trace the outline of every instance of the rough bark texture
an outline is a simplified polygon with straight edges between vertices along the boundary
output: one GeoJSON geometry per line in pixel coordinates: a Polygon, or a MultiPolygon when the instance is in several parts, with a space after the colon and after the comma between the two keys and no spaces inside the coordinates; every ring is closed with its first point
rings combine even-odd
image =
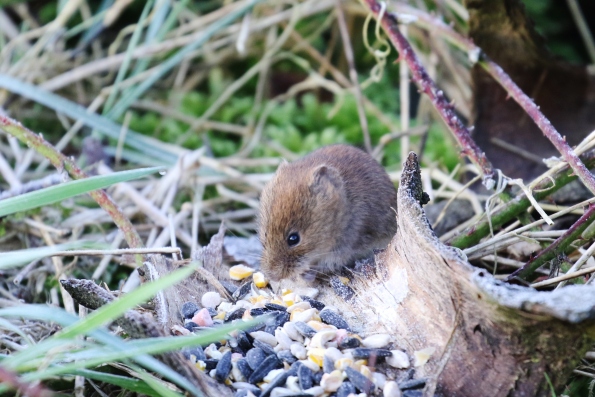
{"type": "MultiPolygon", "coordinates": [[[[502,67],[519,87],[532,98],[544,114],[572,146],[576,144],[595,128],[595,115],[592,110],[595,105],[595,77],[589,76],[585,66],[573,65],[556,59],[548,52],[542,39],[536,32],[532,23],[525,14],[523,4],[518,0],[466,0],[465,4],[469,11],[470,38],[494,61],[502,67]]],[[[547,157],[559,154],[522,109],[513,101],[509,99],[506,92],[479,66],[474,66],[472,73],[474,87],[473,96],[474,113],[473,118],[475,140],[495,166],[511,177],[532,178],[546,170],[545,165],[537,160],[529,160],[503,147],[500,140],[524,150],[538,157],[547,157]]]]}
{"type": "Polygon", "coordinates": [[[595,327],[595,286],[573,286],[551,292],[539,292],[533,289],[505,284],[495,279],[483,270],[474,268],[454,249],[443,245],[436,237],[430,227],[420,203],[422,197],[420,176],[415,154],[411,154],[406,164],[399,191],[398,231],[388,248],[376,257],[376,274],[371,277],[355,277],[351,283],[356,297],[348,302],[338,301],[330,289],[323,290],[323,300],[337,305],[362,334],[387,332],[394,336],[397,345],[409,354],[431,346],[436,350],[426,365],[416,368],[415,378],[429,378],[424,395],[473,396],[488,392],[492,396],[539,396],[552,395],[543,373],[548,375],[558,389],[564,384],[575,365],[593,341],[595,327]]]}

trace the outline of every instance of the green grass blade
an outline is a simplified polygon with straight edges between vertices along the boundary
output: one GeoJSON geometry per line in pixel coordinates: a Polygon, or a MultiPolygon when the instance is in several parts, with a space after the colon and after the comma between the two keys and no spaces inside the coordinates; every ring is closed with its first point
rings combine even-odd
{"type": "MultiPolygon", "coordinates": [[[[81,351],[72,353],[67,356],[69,362],[62,365],[55,365],[46,369],[44,373],[32,372],[23,377],[28,382],[36,380],[46,379],[52,376],[60,376],[82,367],[93,367],[107,362],[124,361],[131,359],[136,359],[137,356],[145,354],[157,354],[178,349],[189,346],[204,345],[226,337],[229,332],[239,329],[246,329],[251,327],[258,323],[258,320],[253,320],[249,322],[229,324],[208,331],[200,332],[209,335],[193,335],[182,337],[156,338],[137,340],[130,342],[124,342],[116,349],[111,350],[94,348],[88,351],[81,351]]],[[[25,367],[19,368],[34,370],[38,362],[28,362],[25,367]]]]}
{"type": "Polygon", "coordinates": [[[141,368],[131,365],[131,368],[136,370],[137,376],[141,379],[162,397],[184,397],[184,395],[176,392],[167,386],[163,381],[148,373],[141,368]]]}
{"type": "Polygon", "coordinates": [[[24,211],[59,202],[68,198],[92,191],[101,189],[120,182],[136,179],[152,174],[160,170],[157,166],[152,168],[147,168],[118,172],[112,174],[96,176],[64,183],[6,199],[0,201],[0,216],[4,216],[12,213],[24,211]]]}
{"type": "MultiPolygon", "coordinates": [[[[174,9],[170,14],[170,1],[157,0],[154,9],[154,15],[148,28],[145,38],[145,46],[162,40],[166,33],[170,30],[173,25],[172,21],[176,19],[180,9],[179,2],[176,2],[174,9]]],[[[146,70],[150,62],[150,58],[142,58],[137,60],[136,64],[130,76],[134,76],[146,70]]],[[[130,88],[124,91],[126,92],[132,88],[130,88]]]]}
{"type": "MultiPolygon", "coordinates": [[[[120,138],[122,126],[105,117],[90,112],[85,108],[64,98],[33,85],[19,80],[13,76],[2,74],[0,72],[0,87],[5,89],[15,94],[22,96],[65,115],[73,119],[82,121],[86,125],[97,130],[116,140],[120,138]]],[[[126,144],[138,150],[146,155],[165,161],[169,164],[174,164],[180,154],[186,151],[174,145],[165,143],[153,138],[145,136],[129,129],[126,134],[126,144]]]]}
{"type": "MultiPolygon", "coordinates": [[[[72,338],[61,339],[60,334],[56,334],[35,345],[31,346],[3,360],[2,365],[8,368],[18,372],[37,369],[36,361],[42,360],[45,366],[47,362],[47,353],[51,350],[74,343],[72,338]]],[[[74,326],[77,322],[84,321],[60,308],[47,305],[26,305],[0,309],[0,317],[14,317],[40,320],[59,324],[63,327],[74,326]]],[[[146,368],[159,374],[196,395],[200,395],[199,391],[186,379],[169,367],[149,355],[137,350],[134,360],[146,368]]],[[[104,344],[103,349],[110,352],[120,352],[116,359],[123,357],[127,347],[125,342],[103,329],[99,328],[89,333],[90,337],[104,344]]],[[[47,372],[38,373],[41,379],[52,376],[52,372],[47,372]]],[[[83,365],[75,366],[69,370],[79,369],[83,365]]],[[[96,365],[105,364],[105,361],[100,361],[96,365]]],[[[91,362],[88,366],[95,366],[91,362]]],[[[78,339],[76,343],[82,343],[78,339]]]]}
{"type": "Polygon", "coordinates": [[[151,1],[147,1],[140,16],[135,29],[129,43],[125,56],[125,58],[120,67],[111,91],[103,107],[103,114],[107,113],[112,107],[116,99],[116,96],[120,89],[120,85],[126,74],[130,66],[132,59],[132,55],[140,40],[144,24],[150,9],[151,9],[153,2],[151,1]]]}
{"type": "Polygon", "coordinates": [[[160,397],[161,394],[148,385],[144,380],[137,379],[119,375],[85,369],[79,369],[71,372],[72,375],[77,375],[100,382],[103,382],[118,386],[138,393],[155,397],[160,397]]]}
{"type": "Polygon", "coordinates": [[[219,19],[208,27],[200,38],[184,47],[171,57],[162,63],[154,73],[140,84],[123,96],[106,116],[112,119],[117,119],[127,111],[131,104],[139,98],[158,81],[160,80],[187,56],[205,43],[215,34],[251,9],[256,4],[263,0],[251,0],[244,6],[230,13],[219,19]]]}

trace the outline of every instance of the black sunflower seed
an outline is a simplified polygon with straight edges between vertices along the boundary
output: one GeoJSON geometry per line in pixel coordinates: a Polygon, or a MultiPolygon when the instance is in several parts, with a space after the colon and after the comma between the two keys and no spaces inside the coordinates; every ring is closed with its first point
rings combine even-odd
{"type": "Polygon", "coordinates": [[[190,355],[194,355],[196,358],[196,360],[200,360],[204,361],[206,360],[206,356],[203,349],[200,345],[194,347],[185,349],[183,352],[184,356],[188,357],[189,359],[190,355]]]}
{"type": "Polygon", "coordinates": [[[277,355],[272,346],[268,344],[259,340],[255,339],[253,343],[255,347],[259,348],[264,352],[266,356],[275,355],[277,355]]]}
{"type": "Polygon", "coordinates": [[[298,379],[299,383],[301,389],[304,390],[311,388],[313,385],[313,371],[305,365],[301,365],[297,372],[298,379]]]}
{"type": "Polygon", "coordinates": [[[350,332],[350,328],[348,324],[340,315],[329,309],[324,308],[319,314],[321,319],[324,323],[332,325],[340,329],[344,329],[350,332]]]}
{"type": "Polygon", "coordinates": [[[374,390],[375,386],[368,378],[359,372],[354,369],[350,367],[346,367],[344,371],[352,384],[361,392],[368,394],[368,395],[374,390]]]}
{"type": "Polygon", "coordinates": [[[235,320],[241,319],[244,314],[244,312],[247,310],[244,308],[238,308],[232,312],[228,313],[225,318],[225,322],[227,323],[232,321],[235,320]]]}
{"type": "Polygon", "coordinates": [[[357,359],[368,359],[374,357],[378,358],[381,357],[388,357],[392,356],[392,351],[384,349],[362,348],[354,348],[352,352],[353,357],[357,359]]]}
{"type": "Polygon", "coordinates": [[[245,358],[248,364],[253,371],[256,368],[263,362],[266,357],[266,356],[262,349],[256,347],[254,348],[249,350],[247,353],[245,358]]]}
{"type": "Polygon", "coordinates": [[[243,359],[239,359],[236,363],[236,365],[244,377],[247,379],[250,377],[253,372],[253,371],[249,364],[245,358],[241,358],[243,359]]]}
{"type": "Polygon", "coordinates": [[[184,303],[181,309],[181,313],[184,319],[191,319],[194,315],[200,308],[193,302],[187,302],[185,303],[184,303]]]}
{"type": "Polygon", "coordinates": [[[253,347],[251,342],[249,338],[245,332],[243,331],[239,331],[236,339],[237,339],[238,345],[245,353],[253,347]]]}
{"type": "Polygon", "coordinates": [[[236,290],[233,292],[232,297],[233,300],[236,301],[241,299],[249,293],[250,294],[252,281],[248,281],[242,285],[236,290]]]}
{"type": "Polygon", "coordinates": [[[206,367],[205,369],[208,371],[215,369],[219,360],[215,359],[204,359],[206,360],[201,360],[205,363],[206,367]]]}
{"type": "Polygon", "coordinates": [[[269,311],[280,311],[284,312],[288,309],[286,307],[278,304],[272,303],[267,303],[264,305],[266,309],[269,309],[269,311]]]}
{"type": "Polygon", "coordinates": [[[356,394],[356,390],[352,383],[347,381],[344,381],[340,386],[336,392],[336,397],[347,397],[351,394],[356,394]]]}
{"type": "Polygon", "coordinates": [[[291,354],[292,353],[288,350],[282,350],[277,353],[277,356],[281,361],[286,362],[289,364],[292,364],[297,361],[297,358],[291,354]]]}
{"type": "Polygon", "coordinates": [[[413,379],[401,382],[398,385],[401,390],[414,389],[418,389],[424,387],[426,383],[426,378],[422,378],[418,379],[413,379]]]}
{"type": "Polygon", "coordinates": [[[361,343],[359,339],[354,337],[348,337],[344,339],[339,343],[339,347],[342,349],[356,348],[360,346],[361,343]]]}
{"type": "Polygon", "coordinates": [[[221,358],[217,364],[215,370],[215,377],[218,381],[223,383],[228,376],[230,372],[232,367],[231,359],[232,351],[226,351],[221,358]]]}
{"type": "Polygon", "coordinates": [[[255,384],[259,382],[272,370],[277,368],[281,363],[278,358],[274,355],[270,355],[265,359],[260,364],[254,371],[250,377],[249,380],[250,383],[255,384]]]}
{"type": "Polygon", "coordinates": [[[195,323],[191,321],[189,321],[184,324],[184,328],[192,332],[194,332],[197,327],[198,329],[198,324],[195,323]]]}
{"type": "Polygon", "coordinates": [[[316,331],[311,327],[305,323],[300,321],[298,321],[293,323],[295,326],[298,332],[302,335],[309,338],[313,337],[316,333],[316,331]]]}
{"type": "Polygon", "coordinates": [[[273,390],[277,387],[284,386],[289,376],[295,376],[298,374],[298,370],[302,368],[302,363],[296,362],[286,371],[276,376],[274,380],[262,391],[261,397],[268,397],[273,390]]]}
{"type": "Polygon", "coordinates": [[[325,304],[321,302],[304,295],[301,296],[301,297],[303,301],[305,301],[309,303],[311,307],[312,307],[320,311],[324,309],[325,308],[325,304]]]}
{"type": "Polygon", "coordinates": [[[335,370],[335,366],[334,361],[333,359],[326,355],[323,358],[323,372],[326,373],[330,373],[335,370]]]}
{"type": "Polygon", "coordinates": [[[250,310],[251,317],[252,316],[254,317],[262,315],[268,311],[263,308],[254,308],[250,310]]]}

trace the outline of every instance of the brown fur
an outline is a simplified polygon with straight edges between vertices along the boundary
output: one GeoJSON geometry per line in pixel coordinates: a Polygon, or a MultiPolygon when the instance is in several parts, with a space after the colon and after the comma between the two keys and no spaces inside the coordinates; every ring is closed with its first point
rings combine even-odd
{"type": "Polygon", "coordinates": [[[322,148],[292,163],[281,164],[273,178],[262,191],[259,218],[259,236],[263,245],[262,270],[273,280],[337,271],[344,265],[370,254],[374,248],[384,248],[397,230],[395,214],[391,207],[396,210],[396,191],[386,172],[371,156],[357,148],[346,145],[335,145],[322,148]],[[296,232],[300,234],[300,243],[290,248],[287,242],[287,236],[296,232]]]}

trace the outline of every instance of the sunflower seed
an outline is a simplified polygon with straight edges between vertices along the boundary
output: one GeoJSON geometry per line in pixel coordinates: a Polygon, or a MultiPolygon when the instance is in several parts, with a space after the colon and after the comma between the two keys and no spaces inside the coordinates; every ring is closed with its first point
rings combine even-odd
{"type": "Polygon", "coordinates": [[[266,357],[254,371],[250,377],[249,380],[250,383],[255,384],[263,379],[270,371],[274,369],[281,364],[276,355],[271,355],[266,357]]]}
{"type": "Polygon", "coordinates": [[[231,371],[232,366],[231,361],[231,355],[233,354],[229,351],[223,354],[223,355],[217,364],[215,370],[215,377],[218,381],[223,383],[228,376],[231,371]]]}
{"type": "Polygon", "coordinates": [[[344,370],[347,376],[356,389],[364,393],[369,394],[374,390],[375,386],[367,377],[362,374],[351,367],[348,367],[344,370]]]}

